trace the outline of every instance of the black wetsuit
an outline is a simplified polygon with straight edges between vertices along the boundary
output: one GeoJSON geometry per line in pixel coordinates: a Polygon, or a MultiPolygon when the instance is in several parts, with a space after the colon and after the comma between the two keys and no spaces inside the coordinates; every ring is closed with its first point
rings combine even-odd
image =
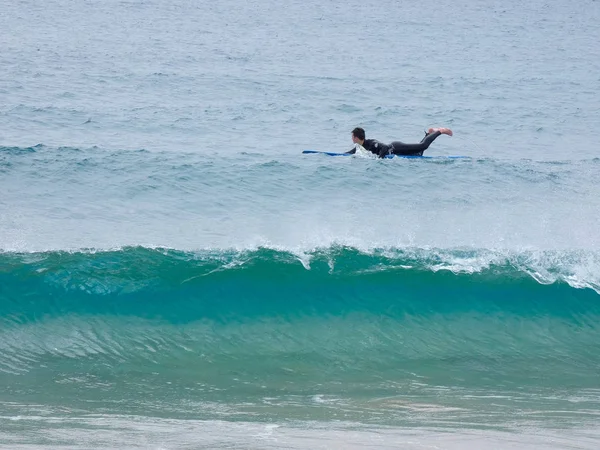
{"type": "MultiPolygon", "coordinates": [[[[385,144],[373,139],[366,139],[363,143],[362,147],[373,153],[381,158],[391,154],[397,155],[414,156],[421,156],[434,140],[442,134],[438,130],[430,134],[426,134],[420,143],[409,144],[398,141],[391,142],[390,144],[385,144]]],[[[355,154],[357,148],[355,148],[346,153],[350,154],[355,154]]]]}

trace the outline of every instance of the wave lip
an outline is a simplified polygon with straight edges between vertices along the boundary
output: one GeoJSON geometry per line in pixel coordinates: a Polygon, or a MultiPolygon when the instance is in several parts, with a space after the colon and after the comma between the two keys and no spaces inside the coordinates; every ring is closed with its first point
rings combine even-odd
{"type": "Polygon", "coordinates": [[[211,249],[188,251],[156,247],[127,247],[108,250],[87,249],[25,253],[15,252],[0,252],[0,272],[6,277],[21,277],[25,274],[64,284],[65,287],[78,280],[90,287],[100,280],[107,293],[115,289],[135,290],[155,284],[183,284],[221,272],[242,272],[250,269],[257,271],[297,272],[301,268],[312,273],[302,276],[335,276],[358,277],[377,272],[395,273],[399,276],[408,272],[433,274],[446,271],[459,275],[467,275],[493,277],[507,281],[527,276],[542,285],[565,283],[574,288],[589,288],[600,294],[600,253],[582,250],[564,251],[515,251],[480,249],[392,248],[362,249],[340,245],[309,250],[259,247],[252,249],[211,249]]]}

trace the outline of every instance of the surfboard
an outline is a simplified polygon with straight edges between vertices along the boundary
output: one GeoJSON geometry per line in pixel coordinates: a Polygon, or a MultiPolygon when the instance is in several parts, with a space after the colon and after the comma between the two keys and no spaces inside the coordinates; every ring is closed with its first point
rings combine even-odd
{"type": "MultiPolygon", "coordinates": [[[[430,156],[408,155],[387,155],[383,158],[391,159],[392,158],[421,159],[468,159],[468,156],[453,155],[445,156],[430,156]]],[[[326,152],[322,151],[310,150],[305,150],[301,153],[306,154],[318,154],[335,157],[340,156],[353,156],[352,154],[344,153],[326,152]]]]}

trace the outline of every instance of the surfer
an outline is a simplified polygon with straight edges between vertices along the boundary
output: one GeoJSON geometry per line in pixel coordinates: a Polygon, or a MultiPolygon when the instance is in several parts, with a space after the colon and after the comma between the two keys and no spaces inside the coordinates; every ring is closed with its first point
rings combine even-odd
{"type": "MultiPolygon", "coordinates": [[[[352,141],[356,144],[360,145],[367,150],[381,158],[383,158],[388,155],[421,156],[434,140],[442,134],[452,136],[453,132],[448,128],[430,128],[420,143],[411,143],[409,144],[398,141],[394,141],[389,144],[385,144],[373,139],[365,139],[365,129],[358,127],[352,131],[352,141]]],[[[355,148],[345,153],[350,154],[356,154],[356,145],[355,148]]]]}

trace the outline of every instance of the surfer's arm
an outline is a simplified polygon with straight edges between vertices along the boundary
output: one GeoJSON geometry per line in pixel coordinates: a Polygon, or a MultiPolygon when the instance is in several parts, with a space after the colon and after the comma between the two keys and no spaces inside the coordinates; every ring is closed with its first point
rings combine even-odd
{"type": "Polygon", "coordinates": [[[363,147],[376,155],[380,158],[384,158],[389,152],[391,146],[383,143],[376,140],[369,140],[364,143],[363,147]]]}
{"type": "Polygon", "coordinates": [[[347,152],[344,153],[346,154],[355,154],[356,152],[356,147],[353,148],[353,149],[347,152]]]}
{"type": "Polygon", "coordinates": [[[384,158],[388,153],[389,155],[390,147],[390,146],[384,144],[380,144],[379,148],[378,157],[380,158],[384,158]]]}

